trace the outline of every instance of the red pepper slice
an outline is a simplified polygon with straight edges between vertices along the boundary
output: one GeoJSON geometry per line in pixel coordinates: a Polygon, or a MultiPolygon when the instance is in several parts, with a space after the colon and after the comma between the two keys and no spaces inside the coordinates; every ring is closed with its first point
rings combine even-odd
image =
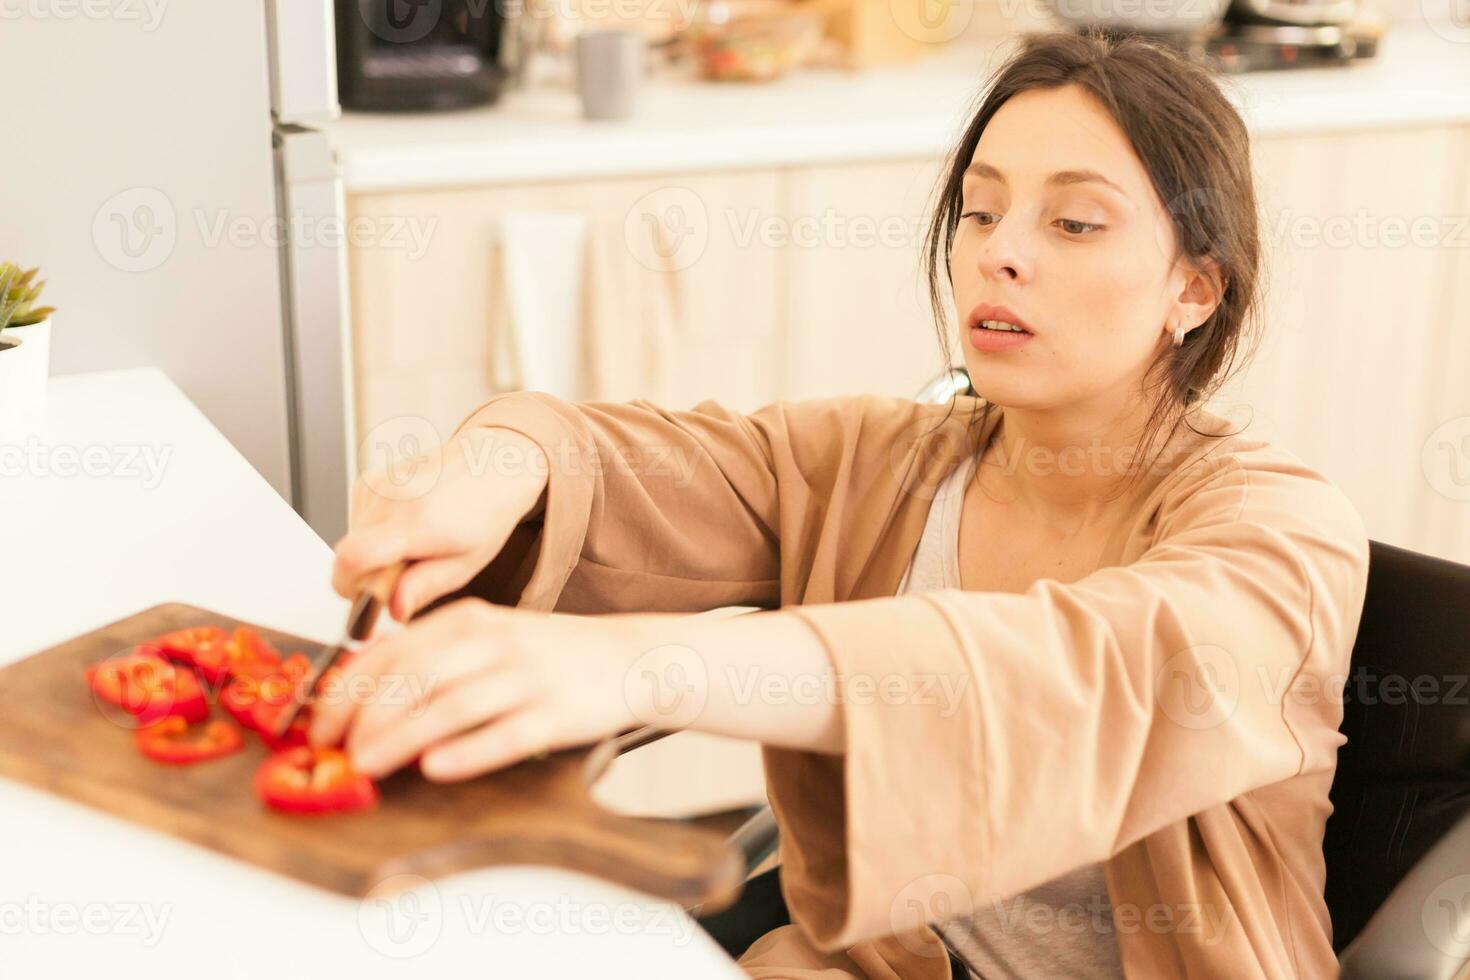
{"type": "Polygon", "coordinates": [[[281,657],[272,645],[252,628],[241,626],[230,633],[219,627],[201,627],[176,631],[155,640],[168,653],[196,668],[204,679],[212,684],[221,684],[243,673],[267,673],[279,668],[281,657]]]}
{"type": "Polygon", "coordinates": [[[214,679],[212,675],[222,668],[226,658],[226,646],[231,635],[218,625],[179,629],[160,636],[154,642],[165,655],[189,666],[195,667],[208,679],[214,679]]]}
{"type": "Polygon", "coordinates": [[[311,662],[302,652],[295,652],[283,662],[281,673],[273,676],[260,691],[262,695],[252,711],[253,727],[272,751],[307,745],[307,734],[311,721],[311,706],[307,706],[299,713],[288,730],[282,736],[276,736],[275,731],[281,715],[292,702],[295,692],[310,671],[311,662]]]}
{"type": "Polygon", "coordinates": [[[186,765],[221,758],[243,749],[244,739],[239,730],[222,721],[213,721],[192,727],[185,719],[174,716],[138,730],[134,734],[137,746],[144,756],[163,763],[186,765]]]}
{"type": "Polygon", "coordinates": [[[302,746],[285,749],[269,757],[257,772],[254,785],[257,794],[265,804],[280,811],[298,814],[315,814],[348,812],[370,808],[378,804],[378,789],[371,779],[353,769],[345,752],[339,749],[313,746],[302,746]]]}
{"type": "Polygon", "coordinates": [[[253,713],[254,727],[268,748],[274,751],[308,745],[307,735],[311,724],[311,707],[307,706],[299,713],[288,730],[281,736],[275,735],[275,729],[281,715],[287,708],[283,705],[259,704],[253,713]]]}
{"type": "Polygon", "coordinates": [[[310,660],[302,653],[298,652],[277,663],[269,670],[245,670],[237,673],[221,694],[220,703],[233,717],[248,729],[264,734],[270,731],[270,727],[261,727],[270,719],[265,716],[269,709],[278,710],[290,702],[294,690],[310,668],[310,660]]]}
{"type": "Polygon", "coordinates": [[[248,730],[254,731],[256,727],[255,710],[261,699],[262,680],[247,674],[238,676],[229,682],[220,695],[219,704],[240,724],[248,730]]]}
{"type": "Polygon", "coordinates": [[[268,641],[252,628],[242,626],[235,629],[223,646],[223,657],[216,663],[199,665],[202,674],[210,681],[217,683],[245,673],[259,674],[272,672],[280,667],[281,656],[268,641]]]}
{"type": "Polygon", "coordinates": [[[192,672],[166,659],[159,648],[150,644],[140,644],[127,654],[90,665],[84,674],[95,697],[135,715],[140,723],[146,725],[176,715],[188,721],[202,721],[208,716],[209,706],[198,680],[192,672]]]}

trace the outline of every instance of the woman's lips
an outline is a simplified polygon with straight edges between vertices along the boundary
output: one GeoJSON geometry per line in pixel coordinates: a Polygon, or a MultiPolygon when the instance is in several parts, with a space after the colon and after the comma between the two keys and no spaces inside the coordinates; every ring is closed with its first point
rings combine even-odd
{"type": "Polygon", "coordinates": [[[983,352],[997,352],[1013,349],[1022,345],[1031,339],[1034,335],[1028,332],[990,330],[976,325],[970,329],[969,340],[972,347],[983,352]]]}

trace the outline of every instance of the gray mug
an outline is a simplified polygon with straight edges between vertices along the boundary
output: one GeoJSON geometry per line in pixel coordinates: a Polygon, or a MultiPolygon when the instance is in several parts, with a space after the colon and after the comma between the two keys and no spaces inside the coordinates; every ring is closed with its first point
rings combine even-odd
{"type": "Polygon", "coordinates": [[[644,71],[646,40],[642,31],[627,29],[596,29],[577,34],[575,45],[575,63],[577,85],[586,119],[623,119],[632,114],[644,71]]]}

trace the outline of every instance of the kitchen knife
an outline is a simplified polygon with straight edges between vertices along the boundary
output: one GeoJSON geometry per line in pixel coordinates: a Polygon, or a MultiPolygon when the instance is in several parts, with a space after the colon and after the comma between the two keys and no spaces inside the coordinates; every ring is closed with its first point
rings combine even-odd
{"type": "Polygon", "coordinates": [[[334,665],[346,651],[370,636],[383,607],[387,605],[408,562],[400,562],[379,570],[366,578],[349,611],[344,635],[336,644],[317,657],[295,690],[292,702],[279,718],[273,732],[276,738],[282,738],[306,706],[314,699],[316,687],[322,675],[334,665]]]}

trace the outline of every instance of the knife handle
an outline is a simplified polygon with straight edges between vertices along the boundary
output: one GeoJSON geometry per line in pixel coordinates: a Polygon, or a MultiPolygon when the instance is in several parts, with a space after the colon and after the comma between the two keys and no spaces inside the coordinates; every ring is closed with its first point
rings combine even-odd
{"type": "Polygon", "coordinates": [[[349,616],[348,634],[353,641],[362,642],[371,634],[383,607],[387,605],[407,565],[408,561],[400,561],[371,574],[360,587],[360,591],[349,616]]]}

